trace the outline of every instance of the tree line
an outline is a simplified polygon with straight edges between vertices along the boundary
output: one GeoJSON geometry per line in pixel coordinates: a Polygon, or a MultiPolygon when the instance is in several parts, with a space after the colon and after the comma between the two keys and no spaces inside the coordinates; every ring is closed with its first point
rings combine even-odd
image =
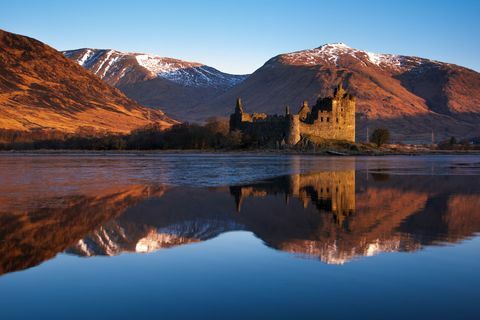
{"type": "Polygon", "coordinates": [[[150,125],[134,130],[128,134],[113,134],[99,131],[89,127],[81,127],[74,133],[66,133],[56,130],[48,129],[29,131],[21,131],[0,129],[0,150],[60,149],[105,150],[142,150],[165,149],[231,149],[247,147],[249,143],[240,131],[229,132],[228,120],[219,118],[210,118],[205,125],[186,123],[175,125],[166,130],[162,130],[158,125],[150,125]]]}
{"type": "MultiPolygon", "coordinates": [[[[223,118],[210,118],[204,125],[189,123],[177,124],[166,130],[157,125],[150,125],[135,130],[127,134],[114,134],[104,131],[100,131],[91,127],[80,127],[75,133],[67,133],[53,129],[41,129],[29,131],[21,131],[5,129],[0,129],[0,150],[66,149],[77,150],[159,150],[182,149],[197,149],[201,150],[216,149],[252,149],[261,147],[280,148],[284,146],[278,141],[265,141],[262,137],[250,136],[239,131],[230,132],[228,120],[223,118]]],[[[458,141],[453,137],[448,140],[438,143],[437,149],[463,150],[478,149],[480,145],[480,141],[458,141]]],[[[388,129],[382,128],[376,128],[370,136],[370,141],[379,147],[389,143],[390,133],[388,129]]],[[[303,150],[308,149],[316,150],[311,141],[303,141],[302,145],[295,148],[303,150]]],[[[355,147],[355,144],[348,147],[355,147]]]]}

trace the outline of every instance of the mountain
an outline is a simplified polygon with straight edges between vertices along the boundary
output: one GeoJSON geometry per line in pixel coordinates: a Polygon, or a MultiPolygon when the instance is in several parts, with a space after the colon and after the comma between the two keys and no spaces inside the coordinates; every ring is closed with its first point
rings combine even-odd
{"type": "Polygon", "coordinates": [[[279,55],[269,60],[245,80],[222,95],[196,107],[194,114],[199,120],[216,115],[226,116],[233,112],[236,98],[242,97],[247,112],[283,113],[287,104],[295,111],[305,99],[313,104],[318,96],[331,95],[334,87],[341,82],[357,99],[357,140],[365,140],[367,126],[371,128],[383,126],[389,128],[396,140],[422,142],[431,141],[432,129],[437,140],[452,137],[480,136],[480,74],[472,70],[456,65],[416,57],[386,54],[377,54],[351,48],[344,44],[339,43],[324,45],[314,49],[279,55]]]}
{"type": "Polygon", "coordinates": [[[221,72],[214,68],[195,62],[188,62],[176,59],[149,55],[140,53],[125,53],[113,50],[84,48],[83,49],[64,51],[64,55],[94,73],[109,84],[118,88],[131,98],[144,105],[162,109],[170,115],[179,119],[186,120],[195,118],[191,113],[199,103],[208,101],[245,80],[246,75],[234,75],[221,72]]]}
{"type": "Polygon", "coordinates": [[[23,131],[37,129],[56,129],[66,132],[74,132],[83,127],[92,127],[98,130],[114,132],[128,132],[137,127],[143,126],[154,122],[165,128],[177,122],[168,117],[162,112],[143,107],[136,102],[128,98],[118,90],[110,86],[78,65],[65,57],[59,52],[45,44],[34,39],[0,30],[0,128],[19,130],[23,131]]]}

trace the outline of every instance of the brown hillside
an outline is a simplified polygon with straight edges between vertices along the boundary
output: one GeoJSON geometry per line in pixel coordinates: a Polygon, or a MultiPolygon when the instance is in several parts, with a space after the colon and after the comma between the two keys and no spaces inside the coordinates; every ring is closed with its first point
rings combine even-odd
{"type": "Polygon", "coordinates": [[[163,112],[149,109],[141,106],[78,65],[74,62],[64,57],[61,53],[46,45],[34,39],[0,30],[0,128],[4,129],[27,130],[52,128],[67,132],[74,132],[81,127],[92,127],[98,130],[106,130],[112,132],[128,132],[135,128],[155,122],[166,128],[172,125],[175,121],[165,116],[163,112]]]}

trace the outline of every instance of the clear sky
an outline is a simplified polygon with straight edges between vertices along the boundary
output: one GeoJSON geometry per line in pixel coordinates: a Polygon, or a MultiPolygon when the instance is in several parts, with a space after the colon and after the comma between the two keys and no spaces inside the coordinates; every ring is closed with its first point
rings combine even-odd
{"type": "Polygon", "coordinates": [[[42,41],[59,50],[87,47],[98,48],[112,48],[122,51],[141,52],[205,63],[226,72],[237,73],[251,73],[271,57],[283,53],[317,47],[325,43],[343,42],[352,47],[374,52],[414,55],[457,64],[480,71],[480,0],[424,0],[382,1],[294,0],[192,1],[181,0],[163,1],[100,1],[2,0],[0,8],[0,28],[8,31],[30,36],[42,41]]]}

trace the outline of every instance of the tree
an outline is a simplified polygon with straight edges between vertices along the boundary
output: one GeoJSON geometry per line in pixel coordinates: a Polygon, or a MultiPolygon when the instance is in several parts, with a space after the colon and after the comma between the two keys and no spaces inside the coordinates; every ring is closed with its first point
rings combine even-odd
{"type": "Polygon", "coordinates": [[[371,136],[371,141],[377,145],[377,147],[379,147],[384,144],[388,142],[390,139],[390,133],[388,129],[384,128],[378,128],[374,130],[371,136]]]}
{"type": "Polygon", "coordinates": [[[212,117],[208,118],[204,127],[208,130],[215,134],[219,133],[225,136],[229,133],[229,123],[228,119],[224,118],[215,117],[212,117]]]}
{"type": "Polygon", "coordinates": [[[227,134],[227,135],[225,138],[225,143],[226,147],[233,148],[237,148],[241,146],[242,144],[242,132],[239,130],[235,130],[231,132],[227,134]]]}
{"type": "Polygon", "coordinates": [[[449,141],[450,146],[456,145],[457,143],[457,141],[455,137],[453,136],[452,136],[449,141]]]}

